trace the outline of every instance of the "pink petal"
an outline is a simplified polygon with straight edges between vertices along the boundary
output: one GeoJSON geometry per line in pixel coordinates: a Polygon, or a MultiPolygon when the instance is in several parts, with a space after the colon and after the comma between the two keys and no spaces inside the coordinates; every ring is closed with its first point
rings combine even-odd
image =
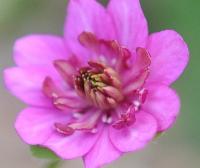
{"type": "Polygon", "coordinates": [[[73,52],[78,56],[79,56],[84,59],[89,57],[92,55],[79,43],[78,39],[78,36],[83,32],[90,32],[95,34],[98,38],[109,39],[113,39],[114,37],[114,31],[110,16],[107,13],[103,6],[102,6],[95,0],[71,0],[68,5],[66,22],[65,25],[65,38],[67,43],[72,51],[73,52]]]}
{"type": "MultiPolygon", "coordinates": [[[[52,134],[49,138],[43,145],[44,146],[51,149],[52,150],[59,156],[64,159],[70,159],[83,156],[84,155],[89,152],[99,137],[99,133],[94,133],[79,131],[81,132],[76,131],[73,135],[67,136],[63,136],[63,135],[58,133],[52,134]]],[[[102,130],[98,130],[99,132],[102,130]]]]}
{"type": "Polygon", "coordinates": [[[143,71],[145,69],[149,68],[149,67],[151,63],[151,57],[147,50],[144,48],[138,47],[136,50],[137,56],[134,63],[133,68],[133,72],[134,70],[136,74],[137,73],[143,71]]]}
{"type": "Polygon", "coordinates": [[[77,72],[77,71],[82,65],[80,61],[75,55],[71,55],[71,56],[67,58],[69,59],[60,60],[56,60],[52,63],[54,63],[54,66],[57,71],[66,83],[72,87],[73,87],[74,81],[74,76],[77,72]]]}
{"type": "Polygon", "coordinates": [[[42,145],[49,137],[49,136],[55,132],[54,127],[54,123],[58,121],[62,121],[65,119],[66,122],[68,119],[68,117],[63,113],[54,109],[36,108],[28,108],[24,110],[18,115],[15,125],[16,130],[20,137],[27,143],[33,145],[42,145]]]}
{"type": "Polygon", "coordinates": [[[124,88],[123,93],[127,95],[133,93],[133,91],[134,91],[141,88],[145,83],[147,78],[148,78],[149,74],[149,70],[147,70],[149,69],[145,70],[139,74],[139,75],[132,79],[130,78],[131,80],[128,81],[128,85],[125,87],[124,88]]]}
{"type": "Polygon", "coordinates": [[[46,97],[42,91],[42,87],[43,83],[44,80],[47,75],[51,74],[50,71],[40,67],[36,68],[29,67],[25,68],[21,68],[15,67],[14,68],[10,68],[5,70],[4,72],[4,76],[6,85],[11,92],[17,97],[19,98],[26,103],[31,105],[40,106],[51,106],[51,104],[48,98],[46,97]]]}
{"type": "MultiPolygon", "coordinates": [[[[69,109],[74,110],[78,110],[86,108],[89,105],[87,104],[86,103],[86,102],[76,95],[71,95],[73,96],[60,97],[56,97],[53,102],[54,106],[58,109],[64,111],[67,109],[67,110],[69,109]]],[[[66,96],[68,92],[67,90],[66,94],[66,96]]]]}
{"type": "Polygon", "coordinates": [[[136,119],[135,123],[131,126],[130,127],[126,127],[123,129],[118,130],[114,128],[110,128],[109,133],[109,134],[111,141],[116,148],[122,152],[128,152],[138,150],[144,147],[155,135],[157,131],[157,123],[153,116],[145,112],[141,111],[139,111],[139,112],[135,114],[136,119]]]}
{"type": "Polygon", "coordinates": [[[100,40],[96,38],[98,37],[94,36],[96,35],[90,32],[82,32],[79,36],[78,38],[81,45],[88,49],[93,51],[99,54],[100,46],[100,40]]]}
{"type": "Polygon", "coordinates": [[[115,160],[122,155],[122,153],[116,149],[110,141],[108,133],[108,129],[106,126],[101,134],[101,135],[98,139],[98,140],[94,146],[84,157],[85,167],[88,168],[98,168],[105,164],[112,162],[114,160],[115,160]]]}
{"type": "Polygon", "coordinates": [[[17,40],[14,46],[14,55],[16,64],[20,66],[27,66],[27,67],[35,65],[36,66],[46,66],[54,68],[53,67],[53,61],[56,59],[63,59],[68,57],[67,47],[66,46],[63,39],[59,37],[50,35],[31,35],[23,37],[17,40]]]}
{"type": "Polygon", "coordinates": [[[69,122],[69,116],[61,112],[54,109],[31,108],[27,108],[26,110],[22,111],[19,115],[15,124],[15,127],[20,137],[27,143],[33,145],[40,145],[49,148],[56,153],[56,154],[64,159],[68,159],[76,157],[82,156],[88,152],[94,144],[99,136],[99,133],[93,134],[94,133],[77,132],[70,136],[64,136],[56,131],[54,127],[54,123],[62,123],[69,122]]]}
{"type": "Polygon", "coordinates": [[[147,39],[148,32],[148,28],[147,23],[142,10],[140,4],[139,0],[110,0],[108,7],[108,10],[112,17],[113,18],[117,33],[117,39],[120,43],[126,47],[128,47],[131,51],[135,51],[136,47],[144,47],[147,39]]]}
{"type": "Polygon", "coordinates": [[[150,55],[146,49],[145,48],[137,47],[136,52],[136,56],[134,60],[134,61],[130,67],[130,70],[126,71],[124,76],[123,74],[123,77],[124,85],[135,83],[134,81],[138,78],[141,78],[143,73],[144,76],[146,76],[145,81],[148,76],[149,72],[149,68],[151,63],[151,59],[150,55]]]}
{"type": "Polygon", "coordinates": [[[60,96],[65,96],[66,94],[62,89],[57,86],[57,85],[51,77],[47,76],[43,81],[42,85],[42,89],[43,95],[44,93],[47,97],[52,98],[56,98],[60,96]]]}
{"type": "Polygon", "coordinates": [[[187,45],[179,34],[172,30],[166,30],[164,31],[152,34],[149,38],[148,42],[148,46],[147,48],[151,55],[152,59],[151,69],[151,73],[149,78],[149,82],[160,82],[168,85],[174,82],[182,73],[186,66],[188,62],[189,57],[189,53],[187,45]]]}
{"type": "Polygon", "coordinates": [[[150,87],[149,85],[147,98],[143,107],[145,111],[146,111],[151,114],[157,119],[158,123],[158,129],[159,131],[163,131],[167,129],[174,123],[177,116],[179,112],[180,108],[180,101],[178,96],[175,91],[166,86],[162,85],[153,85],[151,86],[150,87]]]}

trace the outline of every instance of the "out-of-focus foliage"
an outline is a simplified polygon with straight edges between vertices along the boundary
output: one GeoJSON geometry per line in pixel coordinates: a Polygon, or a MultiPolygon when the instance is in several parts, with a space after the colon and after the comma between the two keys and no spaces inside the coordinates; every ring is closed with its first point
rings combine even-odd
{"type": "Polygon", "coordinates": [[[199,73],[200,72],[199,68],[200,56],[199,58],[200,50],[199,46],[200,34],[200,21],[199,17],[200,15],[199,11],[200,1],[196,0],[175,0],[169,0],[165,1],[155,0],[148,1],[146,0],[142,0],[142,5],[149,22],[149,27],[151,32],[159,31],[165,29],[174,29],[182,35],[189,46],[190,54],[190,61],[188,66],[183,76],[176,82],[174,86],[179,94],[182,102],[180,119],[178,119],[178,123],[174,129],[174,132],[181,133],[178,138],[182,138],[183,140],[188,141],[192,144],[199,145],[200,141],[200,136],[198,133],[200,120],[199,105],[198,101],[200,100],[199,87],[200,80],[199,73]]]}
{"type": "Polygon", "coordinates": [[[50,159],[53,160],[58,161],[59,159],[54,153],[46,148],[41,147],[37,146],[32,146],[30,147],[31,149],[32,155],[38,158],[46,159],[50,159]]]}
{"type": "Polygon", "coordinates": [[[32,155],[37,158],[42,159],[48,159],[48,162],[46,166],[44,167],[49,168],[56,168],[60,167],[60,166],[62,163],[61,159],[58,157],[51,151],[49,149],[37,146],[32,146],[30,147],[32,155]]]}

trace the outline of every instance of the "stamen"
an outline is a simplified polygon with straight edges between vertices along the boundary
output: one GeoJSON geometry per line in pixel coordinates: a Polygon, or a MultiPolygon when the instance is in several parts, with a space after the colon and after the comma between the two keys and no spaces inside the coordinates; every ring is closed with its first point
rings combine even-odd
{"type": "Polygon", "coordinates": [[[63,95],[63,92],[59,89],[51,78],[52,77],[46,77],[44,81],[43,80],[43,84],[42,88],[43,92],[47,97],[52,98],[57,98],[59,96],[63,95]]]}
{"type": "Polygon", "coordinates": [[[121,90],[121,82],[120,82],[118,74],[111,68],[106,66],[106,65],[99,62],[95,62],[89,61],[88,64],[90,66],[86,67],[80,68],[79,73],[75,78],[74,83],[76,92],[82,97],[85,98],[95,106],[100,108],[103,109],[115,108],[119,102],[123,101],[123,96],[121,90]]]}
{"type": "Polygon", "coordinates": [[[138,47],[136,50],[137,56],[136,54],[136,59],[134,61],[130,71],[126,71],[129,73],[126,74],[127,78],[125,78],[124,82],[124,86],[128,86],[126,85],[133,83],[135,79],[136,78],[137,78],[146,72],[148,72],[150,68],[151,62],[151,57],[148,51],[144,48],[138,47]]]}
{"type": "Polygon", "coordinates": [[[150,55],[145,48],[137,48],[136,52],[138,57],[134,60],[133,69],[130,65],[131,60],[129,60],[131,54],[129,50],[121,46],[117,41],[113,40],[108,41],[96,38],[94,34],[87,32],[83,32],[79,37],[79,41],[84,47],[92,49],[95,54],[101,57],[101,55],[107,55],[103,59],[98,57],[98,61],[88,61],[88,66],[82,67],[76,56],[69,57],[69,60],[55,60],[54,65],[56,69],[60,74],[64,80],[64,81],[68,83],[67,88],[72,91],[74,87],[76,96],[72,95],[68,91],[64,91],[58,87],[50,77],[46,77],[43,83],[43,91],[45,95],[52,99],[54,106],[61,111],[71,111],[72,121],[66,124],[60,123],[55,123],[54,125],[57,132],[67,136],[71,135],[76,131],[85,131],[93,133],[96,133],[99,120],[106,124],[111,124],[116,129],[120,129],[131,126],[135,121],[135,113],[139,111],[143,103],[145,102],[148,92],[144,87],[147,78],[149,74],[149,69],[151,61],[150,55]],[[128,79],[120,78],[122,73],[130,72],[128,79]],[[122,113],[119,109],[125,107],[129,106],[128,110],[122,113]],[[95,109],[99,109],[99,111],[94,111],[95,109]],[[132,70],[127,72],[126,69],[132,70]],[[118,105],[122,103],[122,107],[118,105]],[[112,121],[117,117],[116,121],[112,121]],[[123,86],[121,82],[123,79],[123,86]],[[79,97],[76,97],[78,93],[79,97]]]}
{"type": "MultiPolygon", "coordinates": [[[[82,121],[75,121],[67,124],[55,123],[56,130],[60,133],[66,135],[71,135],[76,131],[87,131],[95,133],[94,132],[94,128],[95,130],[99,119],[101,115],[101,112],[99,111],[94,112],[96,113],[91,113],[93,112],[86,114],[86,115],[84,119],[81,118],[82,121]]],[[[97,131],[96,129],[95,131],[97,131]]]]}
{"type": "Polygon", "coordinates": [[[114,99],[118,102],[119,102],[123,99],[123,95],[121,94],[120,90],[117,89],[117,88],[110,86],[105,86],[107,87],[103,87],[102,90],[104,93],[110,97],[116,98],[114,99]]]}
{"type": "Polygon", "coordinates": [[[73,76],[76,72],[77,65],[79,64],[79,61],[75,55],[72,56],[68,58],[70,59],[66,60],[56,60],[54,61],[54,65],[56,69],[62,77],[66,82],[67,83],[71,86],[73,85],[73,76]]]}
{"type": "Polygon", "coordinates": [[[115,68],[116,71],[119,72],[125,69],[126,68],[128,68],[128,60],[131,56],[131,55],[130,51],[126,48],[121,46],[116,40],[110,40],[98,39],[95,35],[90,32],[82,32],[79,37],[79,41],[81,45],[82,45],[86,48],[91,50],[97,54],[95,55],[99,55],[98,58],[100,58],[102,60],[99,56],[104,55],[108,58],[105,60],[104,58],[103,61],[108,63],[115,68]]]}
{"type": "Polygon", "coordinates": [[[59,123],[55,123],[54,125],[57,132],[59,132],[61,134],[68,136],[73,134],[74,132],[75,131],[71,128],[63,124],[59,123]]]}
{"type": "Polygon", "coordinates": [[[132,92],[138,89],[142,88],[145,83],[147,78],[148,78],[149,72],[148,68],[147,70],[146,70],[142,72],[135,78],[128,82],[129,83],[128,86],[125,87],[124,92],[125,95],[131,94],[132,92]]]}
{"type": "Polygon", "coordinates": [[[142,103],[143,105],[145,101],[148,93],[148,90],[144,88],[140,89],[138,89],[134,91],[134,97],[132,97],[133,101],[133,104],[135,111],[139,111],[141,109],[142,103]]]}
{"type": "Polygon", "coordinates": [[[123,129],[121,128],[132,126],[130,125],[134,124],[135,120],[135,110],[134,106],[130,106],[128,110],[127,109],[126,113],[122,113],[120,117],[117,121],[112,124],[113,128],[118,129],[123,129]]]}
{"type": "Polygon", "coordinates": [[[81,102],[78,98],[72,97],[57,97],[53,100],[53,105],[54,103],[55,107],[63,111],[70,109],[81,109],[85,108],[86,104],[82,101],[81,102]]]}

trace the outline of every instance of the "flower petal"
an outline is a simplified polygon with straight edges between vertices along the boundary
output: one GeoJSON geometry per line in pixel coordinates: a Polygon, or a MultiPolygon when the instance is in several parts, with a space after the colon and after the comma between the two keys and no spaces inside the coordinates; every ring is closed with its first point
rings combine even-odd
{"type": "Polygon", "coordinates": [[[149,78],[149,82],[156,82],[158,81],[164,84],[168,85],[174,82],[181,74],[185,68],[188,62],[189,57],[189,53],[187,45],[179,34],[172,30],[166,30],[164,31],[152,34],[149,38],[148,42],[148,46],[147,48],[151,55],[152,60],[150,77],[149,78]]]}
{"type": "Polygon", "coordinates": [[[18,115],[15,125],[16,130],[20,137],[27,143],[33,145],[42,145],[49,137],[55,131],[53,127],[55,122],[60,121],[62,121],[64,118],[66,122],[68,117],[63,113],[54,109],[34,108],[28,108],[24,110],[18,115]]]}
{"type": "Polygon", "coordinates": [[[64,136],[61,134],[52,134],[49,138],[43,145],[44,146],[51,149],[52,150],[59,156],[63,159],[71,159],[85,155],[93,146],[97,140],[99,136],[99,133],[93,133],[80,131],[79,133],[78,131],[73,134],[69,136],[64,136]]]}
{"type": "MultiPolygon", "coordinates": [[[[102,130],[102,125],[99,125],[96,129],[95,133],[91,132],[93,131],[81,130],[82,131],[76,130],[73,134],[69,136],[65,136],[62,134],[56,133],[51,135],[49,138],[43,145],[44,146],[51,149],[52,150],[59,156],[64,159],[70,159],[82,156],[89,152],[99,137],[102,130]]],[[[94,114],[98,111],[91,111],[93,110],[89,111],[93,114],[94,114]]],[[[90,119],[89,116],[88,119],[90,119]]],[[[59,122],[62,123],[64,122],[59,122]]]]}
{"type": "Polygon", "coordinates": [[[15,68],[10,68],[5,70],[4,72],[4,76],[6,85],[11,92],[17,97],[19,98],[26,103],[30,105],[39,106],[51,106],[51,102],[49,100],[44,94],[42,91],[42,85],[44,80],[47,75],[51,74],[50,71],[40,67],[41,68],[34,68],[30,67],[25,68],[13,67],[15,68]]]}
{"type": "Polygon", "coordinates": [[[110,0],[108,7],[108,10],[112,17],[113,18],[117,33],[117,40],[123,45],[127,47],[132,51],[135,51],[136,47],[144,47],[146,43],[148,33],[148,29],[147,22],[142,11],[139,0],[110,0]]]}
{"type": "Polygon", "coordinates": [[[114,31],[110,16],[107,13],[103,6],[102,6],[95,0],[71,0],[68,5],[66,22],[65,25],[65,37],[66,41],[73,53],[74,53],[78,56],[83,59],[87,58],[92,55],[88,53],[87,49],[86,49],[82,46],[81,45],[78,40],[78,36],[83,32],[90,32],[95,34],[98,38],[109,39],[113,39],[114,37],[114,31]]]}
{"type": "Polygon", "coordinates": [[[158,129],[159,131],[163,131],[169,128],[174,122],[179,112],[180,108],[180,103],[178,95],[175,92],[175,91],[166,86],[162,85],[151,85],[153,86],[148,86],[148,95],[144,105],[143,106],[144,110],[151,114],[152,115],[157,119],[158,123],[158,129]]]}
{"type": "Polygon", "coordinates": [[[131,126],[118,130],[114,128],[110,128],[109,133],[110,138],[115,147],[122,152],[128,152],[137,150],[143,148],[155,135],[157,131],[157,123],[153,116],[145,112],[141,111],[139,111],[139,112],[135,114],[136,119],[135,123],[131,126]]]}
{"type": "Polygon", "coordinates": [[[98,139],[95,145],[84,157],[85,167],[88,168],[98,168],[105,164],[109,163],[114,160],[121,156],[122,154],[121,152],[116,149],[110,141],[108,133],[108,129],[109,128],[105,127],[102,132],[100,137],[98,139]]]}
{"type": "Polygon", "coordinates": [[[14,55],[15,61],[17,65],[26,67],[33,66],[46,66],[50,68],[51,66],[53,69],[53,61],[56,59],[63,59],[68,57],[67,47],[66,46],[63,39],[59,37],[50,35],[30,35],[21,38],[16,41],[14,47],[14,55]]]}

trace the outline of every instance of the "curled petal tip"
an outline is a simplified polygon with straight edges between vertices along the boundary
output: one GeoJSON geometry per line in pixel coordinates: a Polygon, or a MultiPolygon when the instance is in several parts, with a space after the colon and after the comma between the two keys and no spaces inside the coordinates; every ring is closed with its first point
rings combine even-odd
{"type": "Polygon", "coordinates": [[[59,123],[55,123],[54,125],[57,132],[58,132],[64,135],[68,136],[73,134],[74,133],[74,129],[73,129],[70,127],[69,127],[66,125],[59,123]]]}

